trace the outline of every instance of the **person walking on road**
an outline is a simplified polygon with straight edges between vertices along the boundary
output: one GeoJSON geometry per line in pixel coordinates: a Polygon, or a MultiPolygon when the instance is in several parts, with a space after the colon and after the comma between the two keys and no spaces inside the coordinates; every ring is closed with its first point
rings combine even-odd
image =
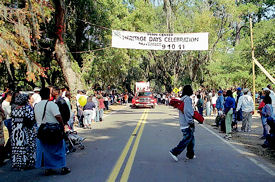
{"type": "Polygon", "coordinates": [[[186,85],[185,87],[184,85],[181,101],[185,102],[184,103],[184,108],[183,112],[179,110],[179,118],[180,128],[183,134],[183,138],[176,147],[169,151],[170,155],[175,161],[179,161],[178,160],[177,156],[187,147],[187,151],[186,156],[187,159],[191,159],[195,158],[194,151],[195,140],[194,135],[195,126],[193,118],[194,112],[194,110],[192,106],[192,100],[190,97],[193,93],[192,87],[190,85],[186,85]]]}
{"type": "Polygon", "coordinates": [[[252,116],[254,113],[254,105],[253,98],[248,94],[249,90],[247,89],[243,89],[243,91],[244,95],[239,98],[236,111],[238,112],[241,108],[243,112],[243,118],[241,130],[245,132],[249,132],[251,129],[252,116]]]}
{"type": "Polygon", "coordinates": [[[233,94],[231,90],[227,90],[226,95],[227,96],[224,107],[224,112],[226,116],[225,122],[226,128],[225,126],[226,130],[226,133],[225,138],[227,139],[232,138],[231,134],[232,132],[231,123],[232,125],[233,114],[233,110],[235,107],[235,99],[234,99],[232,94],[233,94]]]}

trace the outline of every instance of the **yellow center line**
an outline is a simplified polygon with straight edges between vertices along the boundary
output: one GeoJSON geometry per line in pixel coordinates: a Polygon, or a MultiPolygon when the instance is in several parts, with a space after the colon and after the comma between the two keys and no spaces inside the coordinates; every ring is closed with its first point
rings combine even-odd
{"type": "Polygon", "coordinates": [[[138,129],[142,122],[145,116],[148,111],[149,110],[144,110],[144,111],[136,127],[132,133],[132,134],[129,139],[122,152],[111,173],[107,181],[108,182],[114,182],[116,179],[118,175],[124,161],[127,155],[132,143],[135,136],[132,135],[135,134],[136,134],[138,129]]]}
{"type": "Polygon", "coordinates": [[[147,112],[142,123],[136,139],[132,149],[131,153],[129,157],[125,168],[120,181],[123,182],[127,182],[130,174],[131,170],[135,157],[138,147],[143,131],[146,121],[148,114],[148,112],[147,112]]]}

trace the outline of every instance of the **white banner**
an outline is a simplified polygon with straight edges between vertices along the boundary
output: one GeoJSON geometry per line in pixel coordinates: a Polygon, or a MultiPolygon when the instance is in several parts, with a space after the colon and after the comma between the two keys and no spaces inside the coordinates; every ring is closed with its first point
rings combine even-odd
{"type": "Polygon", "coordinates": [[[183,33],[185,34],[179,33],[149,33],[133,32],[113,30],[112,33],[112,47],[119,48],[137,49],[160,50],[208,50],[208,33],[183,33]]]}
{"type": "Polygon", "coordinates": [[[136,82],[136,92],[143,91],[150,91],[150,83],[148,82],[136,82]]]}

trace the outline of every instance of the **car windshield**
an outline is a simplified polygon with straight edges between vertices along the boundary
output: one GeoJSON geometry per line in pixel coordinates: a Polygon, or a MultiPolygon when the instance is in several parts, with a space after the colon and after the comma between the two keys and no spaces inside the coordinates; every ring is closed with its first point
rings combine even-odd
{"type": "Polygon", "coordinates": [[[152,93],[150,92],[138,92],[137,96],[152,96],[152,93]]]}

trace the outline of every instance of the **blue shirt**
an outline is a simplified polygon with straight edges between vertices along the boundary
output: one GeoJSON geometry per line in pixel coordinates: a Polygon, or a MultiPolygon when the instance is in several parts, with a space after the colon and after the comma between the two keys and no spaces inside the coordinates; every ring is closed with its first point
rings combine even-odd
{"type": "Polygon", "coordinates": [[[236,106],[235,99],[232,97],[227,97],[227,98],[224,105],[224,109],[226,110],[230,110],[232,107],[234,109],[236,106]]]}
{"type": "Polygon", "coordinates": [[[84,106],[83,110],[94,110],[92,109],[96,107],[94,103],[92,102],[86,102],[88,103],[84,106]]]}
{"type": "Polygon", "coordinates": [[[217,110],[221,110],[219,109],[223,110],[224,108],[224,99],[223,95],[220,95],[217,100],[216,102],[216,106],[217,110]]]}

